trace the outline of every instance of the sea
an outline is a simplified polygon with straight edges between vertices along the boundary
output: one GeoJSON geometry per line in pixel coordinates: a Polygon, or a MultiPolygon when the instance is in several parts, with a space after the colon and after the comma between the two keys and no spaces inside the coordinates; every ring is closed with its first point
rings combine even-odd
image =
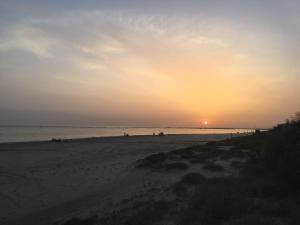
{"type": "Polygon", "coordinates": [[[171,127],[124,127],[118,126],[110,127],[104,126],[106,127],[76,126],[0,126],[0,143],[9,142],[43,141],[55,139],[66,139],[83,138],[98,137],[119,136],[123,136],[124,134],[133,135],[150,135],[157,134],[161,132],[165,134],[228,134],[228,137],[239,134],[251,133],[255,131],[252,129],[226,129],[220,128],[216,129],[202,128],[193,128],[171,127]]]}

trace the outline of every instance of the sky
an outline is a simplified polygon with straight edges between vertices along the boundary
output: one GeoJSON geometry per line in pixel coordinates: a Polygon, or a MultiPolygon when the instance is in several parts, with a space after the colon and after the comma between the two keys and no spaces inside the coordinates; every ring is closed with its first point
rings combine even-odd
{"type": "Polygon", "coordinates": [[[205,0],[151,0],[121,0],[101,1],[57,0],[47,1],[29,0],[25,1],[4,0],[0,2],[0,125],[37,125],[172,126],[204,127],[204,121],[208,122],[208,127],[226,127],[267,128],[284,121],[300,109],[300,2],[296,0],[205,0]]]}

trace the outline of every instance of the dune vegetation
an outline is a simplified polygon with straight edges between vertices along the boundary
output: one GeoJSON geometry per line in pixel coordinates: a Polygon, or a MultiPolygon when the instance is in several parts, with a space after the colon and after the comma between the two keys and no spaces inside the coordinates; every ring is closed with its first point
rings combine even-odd
{"type": "Polygon", "coordinates": [[[103,218],[67,221],[64,225],[118,224],[130,225],[171,224],[197,225],[195,224],[212,225],[296,225],[300,224],[300,166],[300,112],[294,118],[267,131],[255,133],[251,135],[238,137],[216,142],[212,142],[183,149],[179,149],[164,153],[153,154],[137,161],[134,169],[141,170],[147,170],[152,173],[157,173],[157,177],[162,173],[178,177],[178,181],[162,191],[164,196],[170,196],[165,199],[132,200],[132,206],[103,218]],[[196,168],[192,172],[190,168],[196,168]]]}

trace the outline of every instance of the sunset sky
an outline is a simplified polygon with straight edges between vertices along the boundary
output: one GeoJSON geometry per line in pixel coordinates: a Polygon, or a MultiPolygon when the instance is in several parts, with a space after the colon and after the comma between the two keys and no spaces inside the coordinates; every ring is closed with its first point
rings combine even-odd
{"type": "Polygon", "coordinates": [[[0,125],[122,125],[145,126],[203,126],[204,121],[208,122],[209,127],[269,127],[283,121],[300,109],[300,2],[296,0],[226,0],[187,0],[183,1],[175,0],[145,0],[135,1],[125,0],[95,1],[63,0],[41,1],[36,0],[20,1],[8,0],[0,2],[0,125]]]}

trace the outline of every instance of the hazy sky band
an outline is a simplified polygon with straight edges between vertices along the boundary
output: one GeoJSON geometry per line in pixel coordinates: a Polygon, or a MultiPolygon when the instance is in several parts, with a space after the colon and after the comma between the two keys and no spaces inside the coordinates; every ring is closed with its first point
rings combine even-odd
{"type": "Polygon", "coordinates": [[[221,127],[266,127],[283,120],[299,109],[299,58],[300,18],[299,14],[300,4],[296,1],[125,1],[42,1],[8,1],[0,3],[0,124],[87,124],[110,125],[170,125],[195,126],[207,119],[212,126],[221,127]]]}

